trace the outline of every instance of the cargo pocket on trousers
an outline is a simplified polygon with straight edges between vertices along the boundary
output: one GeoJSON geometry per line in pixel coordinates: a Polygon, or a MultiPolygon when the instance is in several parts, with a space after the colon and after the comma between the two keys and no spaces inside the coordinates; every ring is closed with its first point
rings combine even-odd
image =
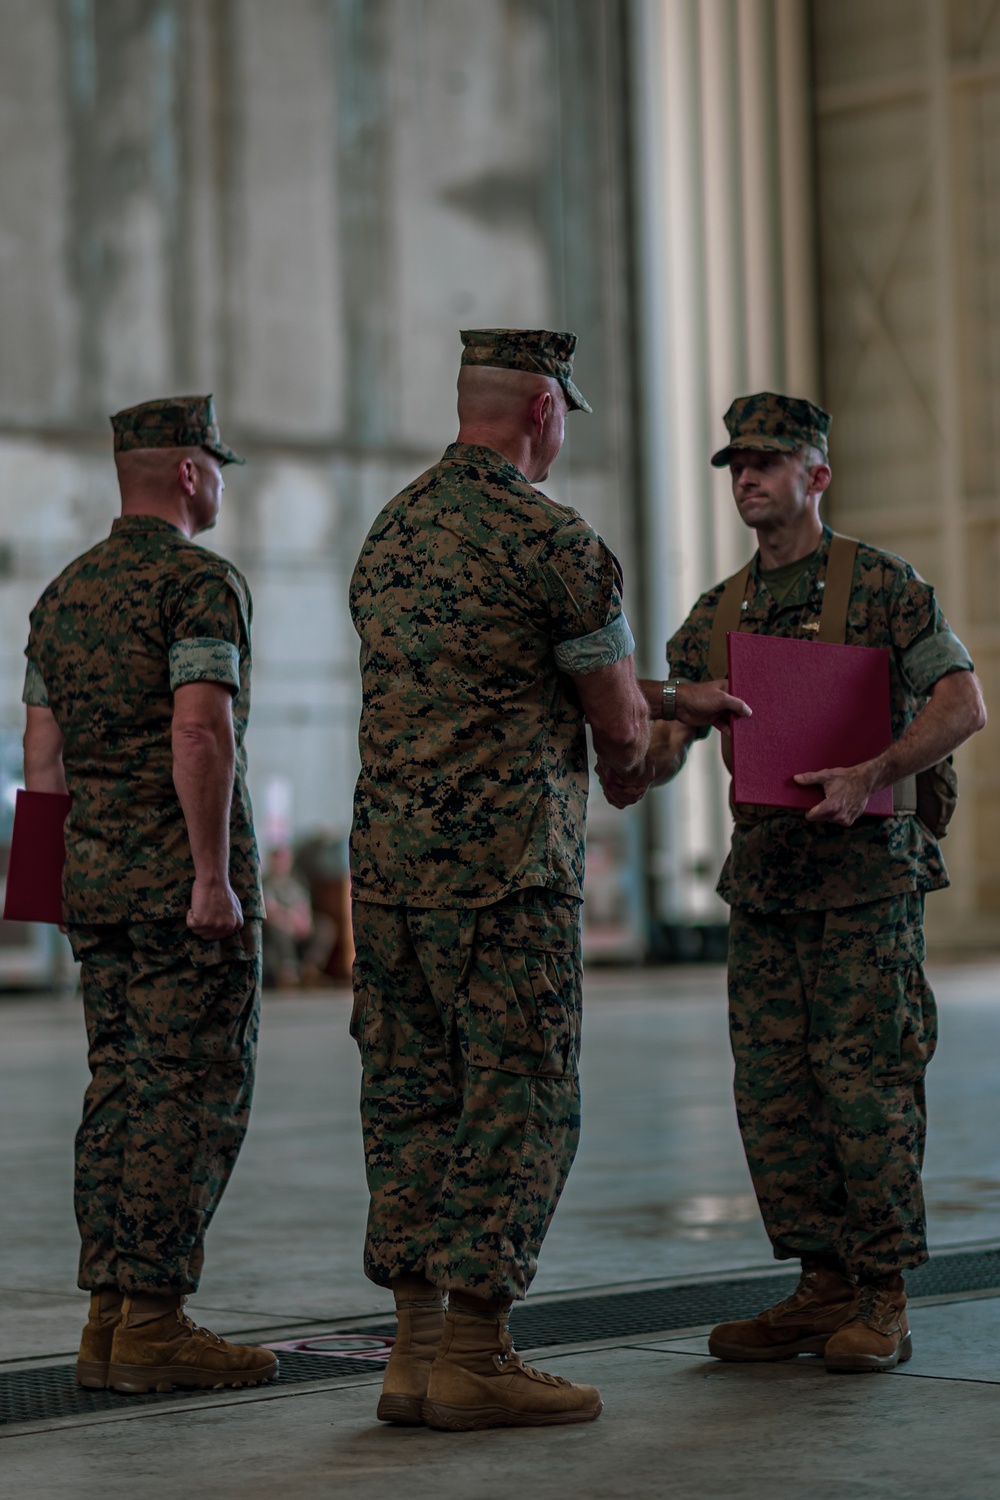
{"type": "Polygon", "coordinates": [[[470,1066],[529,1076],[560,1078],[575,1067],[580,1023],[580,989],[578,969],[578,911],[557,907],[549,911],[534,911],[513,905],[481,913],[477,922],[474,956],[469,978],[465,1052],[470,1066]]]}
{"type": "Polygon", "coordinates": [[[920,1081],[934,1052],[937,1038],[937,1017],[934,996],[923,974],[925,947],[922,927],[914,926],[903,930],[889,929],[876,935],[877,999],[872,1059],[874,1080],[877,1085],[888,1086],[920,1081]]]}
{"type": "Polygon", "coordinates": [[[352,1010],[349,1025],[349,1034],[360,1049],[362,1045],[365,1021],[368,1005],[368,987],[359,985],[354,987],[352,1010]]]}

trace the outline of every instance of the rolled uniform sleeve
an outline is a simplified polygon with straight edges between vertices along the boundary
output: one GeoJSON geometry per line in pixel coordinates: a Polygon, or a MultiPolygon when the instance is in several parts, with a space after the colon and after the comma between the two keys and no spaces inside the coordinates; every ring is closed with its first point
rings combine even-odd
{"type": "Polygon", "coordinates": [[[238,647],[229,641],[206,637],[202,638],[187,638],[174,642],[169,651],[170,690],[175,691],[182,685],[200,681],[218,682],[238,691],[240,684],[238,647]]]}
{"type": "Polygon", "coordinates": [[[218,577],[201,577],[191,582],[175,608],[171,610],[168,653],[171,692],[193,682],[213,682],[221,684],[238,694],[241,686],[241,651],[248,642],[248,625],[244,602],[228,579],[218,577]]]}
{"type": "Polygon", "coordinates": [[[594,530],[579,519],[549,540],[538,560],[542,584],[547,602],[556,666],[567,674],[584,675],[625,660],[635,649],[634,639],[622,606],[622,574],[618,560],[594,530]]]}
{"type": "Polygon", "coordinates": [[[45,683],[40,670],[35,662],[29,658],[27,662],[25,678],[22,694],[22,701],[25,705],[33,707],[49,707],[49,699],[45,683]]]}
{"type": "Polygon", "coordinates": [[[974,664],[962,641],[951,631],[938,609],[937,615],[941,628],[933,629],[921,636],[902,656],[901,667],[907,683],[917,696],[926,696],[939,679],[957,670],[974,671],[974,664]]]}
{"type": "Polygon", "coordinates": [[[886,586],[886,608],[892,640],[901,673],[908,687],[918,697],[925,697],[940,678],[956,670],[973,670],[973,662],[963,643],[951,630],[936,600],[934,589],[907,563],[893,558],[894,568],[886,586]]]}

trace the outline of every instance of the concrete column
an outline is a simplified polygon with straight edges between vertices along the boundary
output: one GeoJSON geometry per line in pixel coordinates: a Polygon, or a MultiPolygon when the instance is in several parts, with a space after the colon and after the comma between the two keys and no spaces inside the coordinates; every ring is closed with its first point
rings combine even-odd
{"type": "MultiPolygon", "coordinates": [[[[721,416],[734,396],[762,387],[817,395],[807,35],[804,0],[635,0],[633,8],[640,292],[644,388],[647,627],[653,638],[644,664],[658,675],[665,669],[657,650],[679,625],[701,591],[745,562],[755,543],[736,516],[727,476],[709,468],[710,453],[726,439],[721,416]]],[[[671,923],[722,921],[726,913],[713,888],[728,842],[727,783],[715,739],[694,747],[679,784],[650,798],[657,915],[671,923]]]]}

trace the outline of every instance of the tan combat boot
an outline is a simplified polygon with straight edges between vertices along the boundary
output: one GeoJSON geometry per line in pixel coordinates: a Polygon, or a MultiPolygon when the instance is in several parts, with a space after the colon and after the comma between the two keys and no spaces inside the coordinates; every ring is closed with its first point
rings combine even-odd
{"type": "Polygon", "coordinates": [[[122,1314],[123,1294],[115,1288],[91,1293],[88,1321],[82,1332],[76,1368],[76,1381],[81,1386],[94,1389],[106,1389],[108,1382],[108,1372],[114,1333],[122,1314]]]}
{"type": "Polygon", "coordinates": [[[903,1276],[897,1275],[879,1285],[861,1286],[858,1305],[851,1320],[845,1323],[830,1339],[825,1350],[825,1368],[832,1372],[873,1372],[890,1370],[912,1356],[912,1342],[906,1312],[906,1299],[903,1276]]]}
{"type": "Polygon", "coordinates": [[[112,1389],[126,1393],[169,1391],[175,1386],[214,1389],[257,1385],[275,1379],[279,1367],[273,1352],[254,1346],[233,1345],[207,1330],[198,1327],[183,1312],[183,1296],[125,1295],[122,1317],[114,1333],[107,1384],[112,1389]]]}
{"type": "Polygon", "coordinates": [[[492,1316],[471,1315],[448,1309],[439,1353],[431,1367],[422,1420],[431,1428],[464,1431],[507,1426],[540,1426],[587,1422],[598,1418],[603,1405],[599,1392],[591,1386],[574,1384],[526,1365],[515,1351],[506,1324],[509,1309],[492,1316]]]}
{"type": "Polygon", "coordinates": [[[773,1361],[791,1358],[802,1353],[823,1354],[831,1336],[855,1315],[858,1296],[858,1286],[837,1272],[824,1267],[804,1265],[797,1288],[791,1296],[763,1311],[754,1318],[719,1324],[709,1336],[709,1352],[716,1358],[732,1361],[773,1361]]]}
{"type": "Polygon", "coordinates": [[[423,1425],[422,1408],[428,1385],[430,1370],[440,1345],[445,1322],[444,1297],[420,1278],[423,1284],[411,1293],[405,1289],[396,1291],[397,1334],[386,1368],[376,1414],[379,1420],[402,1425],[423,1425]]]}

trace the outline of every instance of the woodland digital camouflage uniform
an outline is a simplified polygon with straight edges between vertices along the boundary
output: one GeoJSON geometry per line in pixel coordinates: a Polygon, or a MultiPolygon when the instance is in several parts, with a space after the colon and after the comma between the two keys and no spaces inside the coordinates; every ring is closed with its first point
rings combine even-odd
{"type": "Polygon", "coordinates": [[[371,528],[351,584],[351,609],[360,638],[364,694],[352,853],[357,951],[354,1026],[364,1065],[362,1112],[371,1203],[366,1251],[366,1273],[380,1285],[405,1272],[424,1271],[437,1285],[522,1297],[575,1151],[579,1122],[578,1044],[581,992],[579,924],[588,769],[583,714],[564,673],[587,673],[626,657],[634,647],[621,605],[621,576],[614,556],[576,513],[539,493],[513,465],[488,448],[453,443],[439,462],[387,506],[371,528]]]}
{"type": "Polygon", "coordinates": [[[250,699],[250,597],[245,580],[230,564],[190,542],[170,523],[148,515],[116,519],[109,538],[72,563],[45,591],[32,613],[24,699],[51,709],[63,736],[63,759],[72,805],[66,828],[64,912],[75,954],[81,961],[92,1076],[77,1144],[76,1203],[82,1238],[80,1286],[186,1292],[197,1289],[204,1234],[241,1145],[249,1111],[256,1037],[262,900],[243,745],[250,699]],[[221,682],[232,690],[237,759],[231,814],[230,881],[243,906],[245,929],[223,943],[199,939],[185,927],[194,871],[184,816],[173,783],[171,728],[174,689],[195,681],[221,682]]]}
{"type": "MultiPolygon", "coordinates": [[[[778,1258],[835,1254],[855,1273],[881,1274],[919,1265],[927,1258],[920,1174],[925,1130],[924,1070],[935,1049],[935,1003],[923,973],[923,893],[948,884],[939,845],[914,815],[864,818],[848,829],[770,808],[736,807],[732,846],[717,889],[730,906],[730,1030],[736,1065],[735,1088],[741,1131],[761,1211],[778,1258]]],[[[893,737],[901,736],[941,675],[973,666],[963,646],[949,629],[930,587],[900,558],[861,543],[858,549],[845,642],[889,649],[893,737]]],[[[792,638],[813,639],[822,606],[831,532],[826,527],[814,560],[779,607],[752,562],[739,629],[792,638]]],[[[704,594],[666,648],[671,674],[682,680],[705,681],[712,623],[723,585],[704,594]]]]}

